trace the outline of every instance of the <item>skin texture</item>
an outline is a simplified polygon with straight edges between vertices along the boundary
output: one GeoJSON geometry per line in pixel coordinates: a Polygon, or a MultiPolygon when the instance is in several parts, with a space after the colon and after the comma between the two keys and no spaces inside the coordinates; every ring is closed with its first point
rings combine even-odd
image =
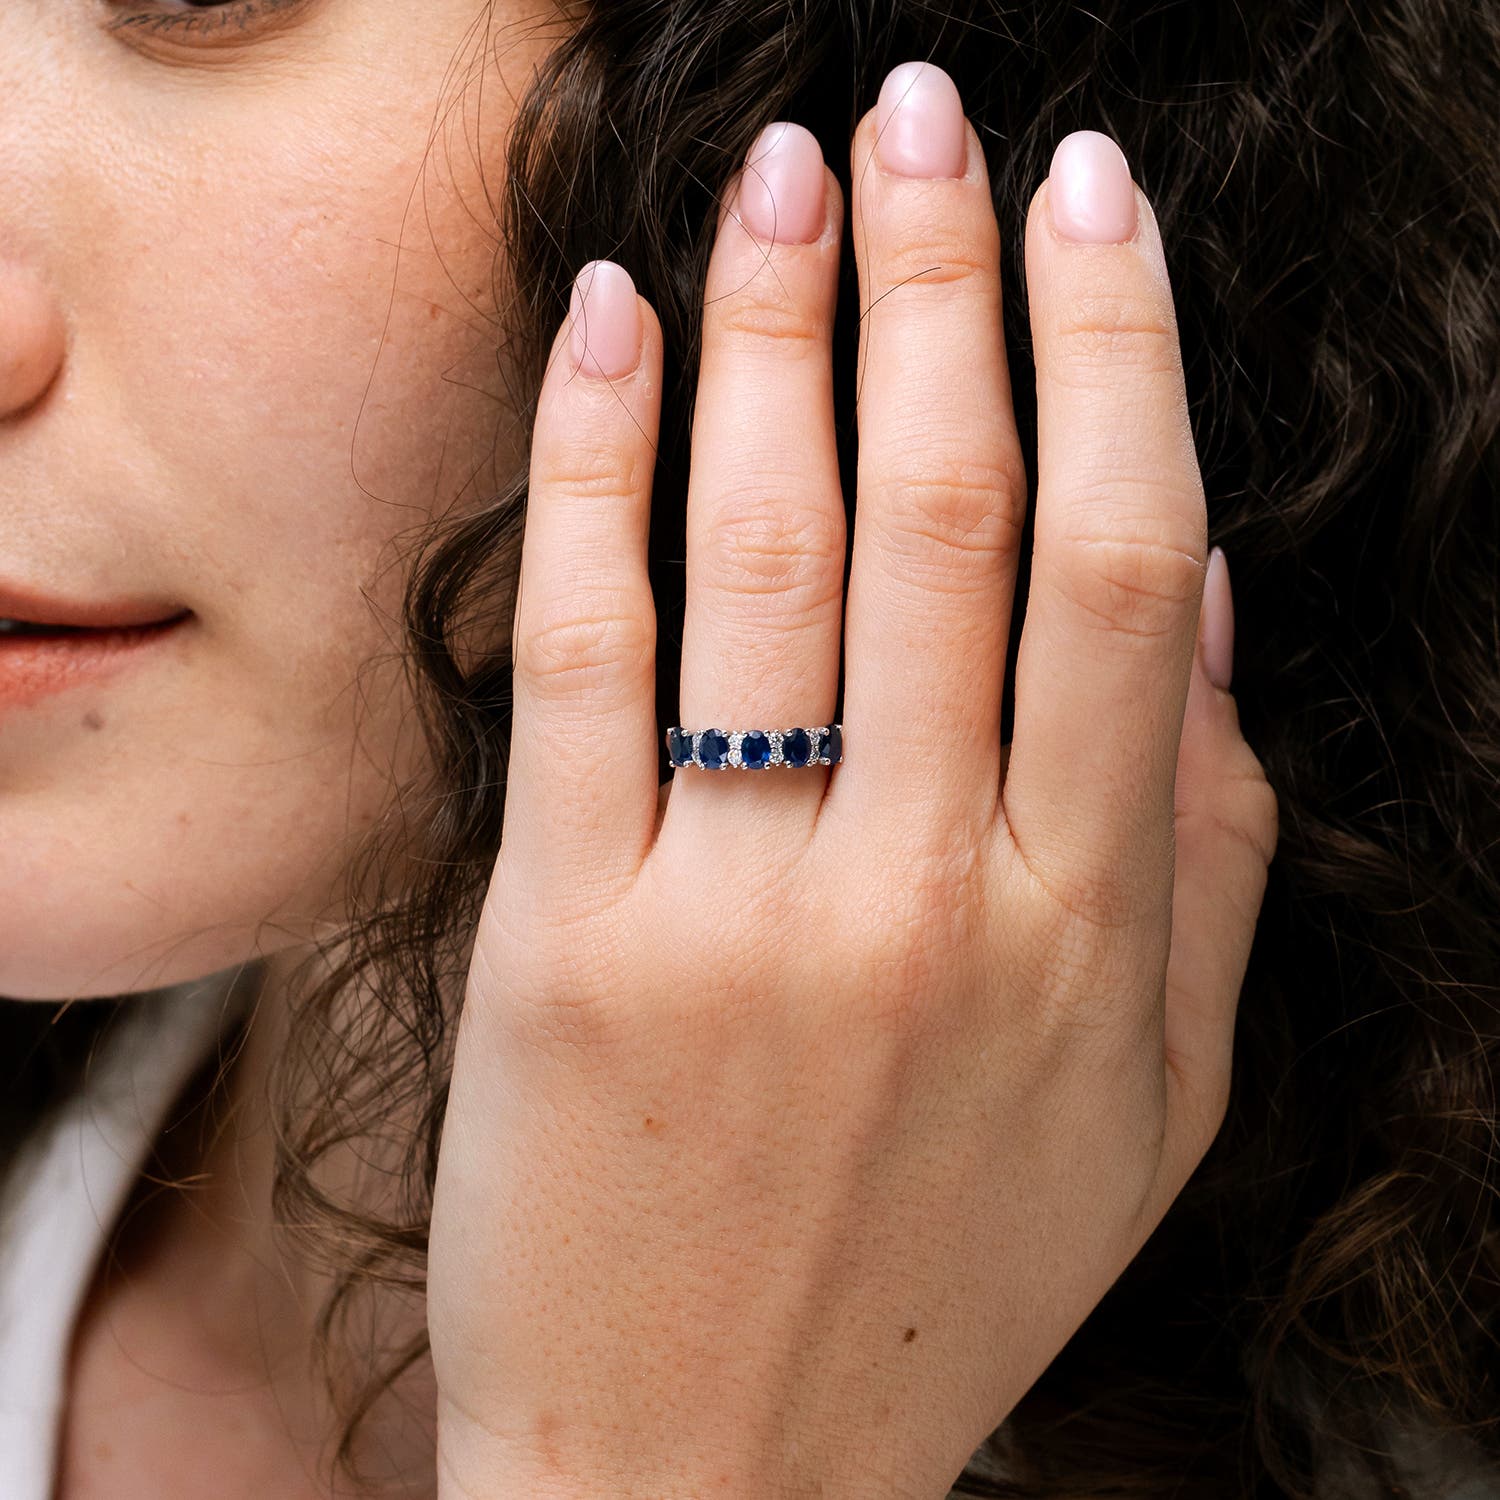
{"type": "MultiPolygon", "coordinates": [[[[160,28],[179,1],[15,0],[0,13],[0,136],[6,206],[0,238],[0,305],[6,312],[0,391],[0,580],[86,600],[147,593],[194,610],[190,631],[128,672],[4,714],[0,744],[0,994],[22,999],[98,995],[175,983],[299,941],[335,915],[347,849],[419,751],[402,727],[407,694],[393,665],[401,540],[437,510],[480,497],[520,450],[486,318],[495,245],[471,151],[475,104],[451,85],[480,9],[473,0],[372,7],[313,0],[256,14],[243,4],[195,13],[193,30],[160,28]]],[[[483,119],[491,142],[508,125],[510,95],[547,44],[536,23],[547,7],[491,6],[495,49],[483,119]]]]}
{"type": "MultiPolygon", "coordinates": [[[[645,302],[640,363],[611,382],[551,373],[537,426],[517,645],[516,736],[505,840],[475,951],[432,1230],[433,1358],[370,1431],[391,1468],[455,1496],[800,1493],[837,1471],[851,1494],[938,1495],[1149,1234],[1219,1124],[1236,996],[1275,834],[1275,799],[1194,650],[1205,563],[1203,514],[1158,235],[1144,199],[1129,243],[1076,246],[1052,238],[1042,190],[1027,229],[1044,435],[1034,596],[1022,642],[1015,746],[999,744],[999,692],[1023,490],[998,332],[997,239],[977,136],[961,127],[961,174],[935,180],[879,174],[868,115],[853,141],[854,240],[865,307],[899,284],[863,328],[858,515],[845,633],[849,759],[834,773],[680,778],[660,795],[644,546],[662,338],[645,302]],[[801,871],[756,909],[711,883],[685,904],[683,873],[710,865],[801,871]],[[567,755],[598,733],[622,749],[587,778],[567,775],[567,755]],[[959,713],[973,733],[933,755],[921,725],[959,713]]],[[[341,856],[411,763],[397,678],[377,667],[399,586],[391,545],[519,448],[480,317],[494,252],[456,149],[414,215],[435,109],[477,9],[471,0],[382,8],[308,0],[212,35],[110,24],[170,7],[20,0],[0,14],[0,143],[5,144],[4,578],[79,596],[145,591],[194,609],[192,631],[131,676],[8,715],[0,739],[1,993],[31,999],[137,990],[277,954],[232,1099],[206,1102],[172,1166],[205,1184],[137,1216],[90,1293],[75,1343],[61,1495],[312,1495],[326,1415],[305,1364],[321,1282],[276,1255],[260,1089],[277,1056],[279,964],[336,911],[341,856]]],[[[831,173],[817,238],[767,248],[726,213],[712,269],[693,464],[683,722],[817,722],[834,708],[844,527],[832,467],[827,338],[843,199],[831,173]]],[[[544,40],[496,6],[515,39],[493,52],[514,85],[544,40]]]]}
{"type": "MultiPolygon", "coordinates": [[[[1089,214],[1040,186],[1025,226],[1040,417],[1036,555],[1019,657],[1014,741],[1000,745],[1000,698],[1025,487],[1000,334],[999,242],[979,136],[959,118],[900,133],[902,171],[881,169],[872,111],[851,142],[852,231],[863,309],[856,516],[843,636],[845,760],[835,770],[677,771],[663,810],[655,783],[654,616],[644,566],[663,336],[643,298],[639,360],[623,364],[622,313],[598,308],[600,377],[574,372],[569,331],[560,329],[536,424],[516,642],[516,708],[506,830],[470,970],[431,1223],[428,1304],[439,1405],[440,1493],[472,1500],[513,1495],[940,1497],[1159,1224],[1223,1121],[1235,1006],[1276,837],[1276,800],[1197,646],[1207,561],[1205,513],[1160,236],[1148,203],[1124,174],[1089,214]]],[[[843,205],[838,180],[820,163],[826,198],[822,233],[807,243],[766,243],[727,210],[710,267],[692,456],[680,723],[696,728],[820,723],[834,709],[844,529],[833,454],[829,338],[843,205]]]]}

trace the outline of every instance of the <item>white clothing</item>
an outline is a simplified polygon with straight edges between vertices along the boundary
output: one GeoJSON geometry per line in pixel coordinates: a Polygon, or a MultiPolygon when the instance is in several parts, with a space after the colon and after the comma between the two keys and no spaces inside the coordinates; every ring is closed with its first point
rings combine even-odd
{"type": "Polygon", "coordinates": [[[67,1363],[74,1325],[105,1243],[181,1089],[210,1053],[240,1006],[227,1004],[229,985],[223,974],[123,1000],[81,1088],[65,1100],[9,1170],[0,1215],[4,1236],[0,1244],[0,1500],[52,1500],[66,1393],[67,1363]]]}

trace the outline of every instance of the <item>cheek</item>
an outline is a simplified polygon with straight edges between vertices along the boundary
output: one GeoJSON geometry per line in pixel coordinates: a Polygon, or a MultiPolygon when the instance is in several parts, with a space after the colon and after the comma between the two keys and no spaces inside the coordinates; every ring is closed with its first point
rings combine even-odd
{"type": "Polygon", "coordinates": [[[448,193],[425,211],[412,186],[423,171],[420,155],[362,164],[358,182],[345,186],[286,152],[233,183],[196,194],[193,212],[170,200],[161,207],[182,226],[174,236],[161,225],[168,274],[125,290],[130,314],[118,321],[119,359],[133,389],[150,397],[137,415],[180,500],[201,503],[217,538],[234,544],[207,560],[236,589],[296,598],[296,612],[343,614],[356,574],[369,574],[383,545],[455,502],[482,500],[519,451],[510,432],[492,308],[485,305],[493,244],[448,193]]]}
{"type": "Polygon", "coordinates": [[[413,196],[421,152],[361,162],[358,181],[292,144],[258,154],[253,175],[203,171],[117,207],[120,251],[89,292],[72,400],[110,452],[87,454],[91,475],[129,485],[131,515],[161,537],[161,581],[200,615],[180,649],[127,682],[69,696],[67,711],[7,734],[0,830],[6,885],[24,894],[0,907],[0,995],[105,994],[181,981],[301,939],[334,912],[347,855],[401,780],[419,770],[422,755],[398,657],[406,549],[436,511],[485,500],[519,455],[489,312],[494,245],[460,195],[413,196]]]}

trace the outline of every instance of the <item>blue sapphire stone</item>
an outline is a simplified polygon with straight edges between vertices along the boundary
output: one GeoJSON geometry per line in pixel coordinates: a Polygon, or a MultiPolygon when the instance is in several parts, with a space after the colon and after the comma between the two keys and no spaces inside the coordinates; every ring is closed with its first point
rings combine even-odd
{"type": "Polygon", "coordinates": [[[770,764],[771,754],[771,743],[768,735],[760,731],[749,731],[744,734],[740,747],[741,760],[744,768],[754,770],[766,768],[770,764]]]}
{"type": "Polygon", "coordinates": [[[693,760],[691,733],[684,733],[680,727],[673,727],[668,730],[667,743],[669,762],[674,767],[683,767],[691,764],[693,760]]]}
{"type": "Polygon", "coordinates": [[[709,729],[702,732],[699,738],[697,757],[697,762],[700,767],[710,770],[724,769],[727,764],[729,745],[727,736],[718,729],[709,729]]]}
{"type": "Polygon", "coordinates": [[[785,763],[792,767],[804,767],[808,762],[813,752],[810,738],[805,729],[797,728],[786,732],[782,740],[782,752],[785,763]]]}
{"type": "Polygon", "coordinates": [[[841,727],[837,725],[832,725],[823,737],[822,754],[826,756],[831,763],[837,763],[841,759],[842,743],[841,727]]]}

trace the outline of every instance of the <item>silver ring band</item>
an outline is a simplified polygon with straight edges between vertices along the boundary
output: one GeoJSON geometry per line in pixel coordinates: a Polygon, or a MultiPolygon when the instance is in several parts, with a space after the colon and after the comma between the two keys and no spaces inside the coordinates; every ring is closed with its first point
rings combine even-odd
{"type": "Polygon", "coordinates": [[[666,736],[668,759],[674,770],[689,767],[707,770],[753,770],[837,765],[842,758],[842,725],[780,729],[725,730],[714,728],[693,731],[677,725],[668,729],[666,736]]]}

